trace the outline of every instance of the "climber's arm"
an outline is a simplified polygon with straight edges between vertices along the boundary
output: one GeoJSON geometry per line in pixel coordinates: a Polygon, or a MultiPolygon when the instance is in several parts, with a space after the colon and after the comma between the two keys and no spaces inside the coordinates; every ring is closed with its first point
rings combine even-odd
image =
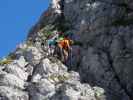
{"type": "Polygon", "coordinates": [[[68,50],[71,50],[72,49],[70,45],[70,41],[65,42],[67,43],[68,50]]]}

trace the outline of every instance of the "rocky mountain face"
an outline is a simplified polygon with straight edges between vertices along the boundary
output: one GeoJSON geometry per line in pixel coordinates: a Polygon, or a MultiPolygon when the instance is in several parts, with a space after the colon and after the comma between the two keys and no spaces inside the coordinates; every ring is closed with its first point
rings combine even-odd
{"type": "Polygon", "coordinates": [[[52,0],[48,10],[43,13],[38,22],[30,31],[26,42],[21,44],[17,47],[16,51],[12,53],[5,59],[1,60],[0,65],[0,100],[132,100],[133,98],[133,57],[133,0],[52,0]],[[69,32],[73,33],[72,39],[79,42],[83,45],[72,45],[72,52],[66,65],[62,64],[60,60],[53,56],[48,54],[49,50],[47,43],[47,38],[46,34],[49,32],[54,32],[55,30],[65,32],[65,33],[69,32]]]}

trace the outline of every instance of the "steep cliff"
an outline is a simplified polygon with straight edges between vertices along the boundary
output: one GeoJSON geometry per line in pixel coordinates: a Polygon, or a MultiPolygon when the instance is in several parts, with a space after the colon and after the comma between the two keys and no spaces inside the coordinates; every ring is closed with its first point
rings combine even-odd
{"type": "Polygon", "coordinates": [[[15,52],[11,53],[7,58],[1,61],[0,74],[0,99],[3,100],[132,100],[133,98],[133,73],[132,75],[133,67],[133,49],[132,45],[133,39],[133,4],[132,0],[52,0],[50,5],[48,9],[42,15],[39,20],[37,24],[32,27],[30,31],[26,42],[19,45],[15,52]],[[75,41],[79,41],[82,45],[72,45],[72,54],[65,66],[57,58],[52,56],[48,54],[49,49],[47,46],[47,38],[46,34],[49,32],[53,32],[56,31],[61,31],[66,33],[69,32],[73,33],[72,37],[75,41]]]}

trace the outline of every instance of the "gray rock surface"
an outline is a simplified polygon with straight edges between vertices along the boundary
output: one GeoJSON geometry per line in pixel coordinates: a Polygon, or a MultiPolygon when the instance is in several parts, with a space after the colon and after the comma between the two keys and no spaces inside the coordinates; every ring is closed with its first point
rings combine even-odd
{"type": "Polygon", "coordinates": [[[0,86],[0,100],[29,100],[28,93],[17,89],[15,89],[11,87],[0,86]]]}
{"type": "Polygon", "coordinates": [[[0,100],[133,100],[133,75],[132,73],[133,69],[132,65],[133,59],[133,34],[133,18],[132,20],[133,14],[133,0],[52,0],[52,1],[48,9],[43,13],[38,22],[29,32],[27,41],[19,45],[14,53],[16,57],[12,62],[8,61],[4,62],[0,66],[0,100]],[[72,53],[66,65],[63,65],[57,58],[50,55],[49,53],[49,49],[46,42],[46,32],[52,32],[57,31],[72,32],[73,34],[72,38],[76,41],[80,42],[83,45],[73,45],[72,48],[73,48],[72,53]]]}

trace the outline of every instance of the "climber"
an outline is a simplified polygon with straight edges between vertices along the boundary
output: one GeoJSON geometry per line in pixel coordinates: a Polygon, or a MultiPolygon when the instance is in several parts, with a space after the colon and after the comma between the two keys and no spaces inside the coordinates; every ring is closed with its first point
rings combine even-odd
{"type": "Polygon", "coordinates": [[[56,46],[56,41],[59,37],[59,35],[57,31],[54,31],[47,39],[47,43],[49,50],[48,49],[49,55],[53,55],[54,54],[55,44],[56,46]]]}
{"type": "Polygon", "coordinates": [[[54,52],[55,44],[56,43],[55,40],[49,39],[51,40],[47,40],[48,46],[49,50],[48,48],[48,53],[49,55],[53,55],[54,52]]]}
{"type": "Polygon", "coordinates": [[[61,51],[59,47],[58,46],[59,41],[63,40],[65,38],[61,35],[59,35],[59,37],[55,39],[55,47],[53,55],[59,59],[61,59],[61,52],[59,51],[61,51]]]}
{"type": "Polygon", "coordinates": [[[73,39],[72,41],[68,36],[69,35],[65,35],[64,38],[63,38],[57,42],[57,46],[59,47],[60,51],[61,60],[65,65],[66,63],[66,62],[68,59],[69,54],[70,54],[72,49],[70,45],[74,44],[73,43],[73,39]]]}

